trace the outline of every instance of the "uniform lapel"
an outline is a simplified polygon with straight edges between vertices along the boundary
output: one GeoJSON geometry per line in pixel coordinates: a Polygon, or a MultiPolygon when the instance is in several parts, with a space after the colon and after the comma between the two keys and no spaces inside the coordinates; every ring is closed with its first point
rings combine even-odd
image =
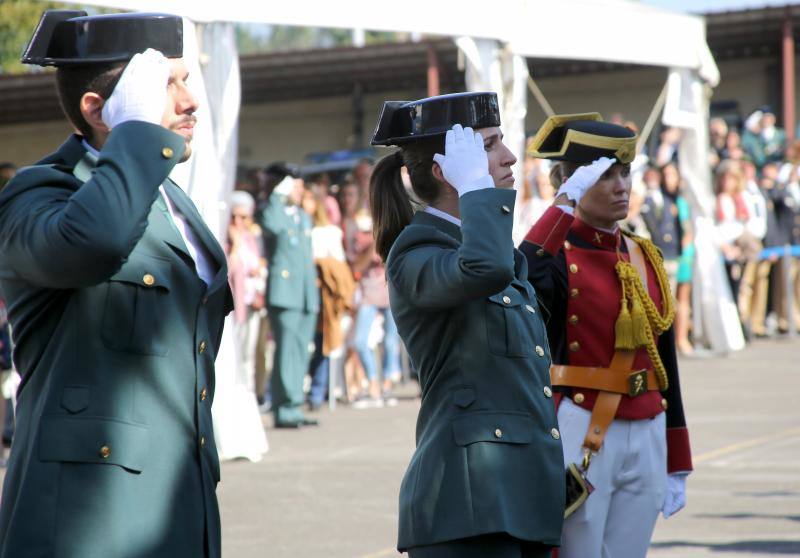
{"type": "Polygon", "coordinates": [[[215,237],[213,236],[189,197],[175,184],[171,180],[167,180],[165,187],[168,195],[178,211],[183,215],[196,235],[197,239],[201,242],[216,265],[215,276],[208,288],[210,292],[227,283],[227,274],[226,257],[215,237]]]}
{"type": "Polygon", "coordinates": [[[189,263],[194,267],[194,261],[172,219],[162,195],[159,193],[152,207],[149,217],[149,221],[154,233],[181,256],[187,264],[189,263]]]}

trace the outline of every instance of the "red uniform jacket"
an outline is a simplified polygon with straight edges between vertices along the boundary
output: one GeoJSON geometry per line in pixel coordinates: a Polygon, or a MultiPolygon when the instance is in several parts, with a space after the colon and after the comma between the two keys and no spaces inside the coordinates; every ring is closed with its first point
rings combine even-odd
{"type": "MultiPolygon", "coordinates": [[[[629,261],[626,245],[619,232],[611,233],[596,229],[556,207],[551,207],[530,230],[519,249],[528,257],[529,280],[535,288],[541,305],[548,311],[547,328],[553,364],[608,367],[615,352],[615,324],[620,309],[621,287],[614,268],[620,252],[623,259],[629,261]]],[[[668,473],[692,470],[691,454],[681,397],[673,331],[671,327],[657,339],[657,347],[668,376],[669,386],[664,392],[652,391],[634,398],[624,395],[615,417],[628,420],[650,419],[666,410],[668,462],[668,473]]],[[[584,395],[581,407],[592,411],[598,391],[581,388],[559,388],[562,396],[573,398],[578,392],[584,395]]],[[[649,294],[658,308],[662,310],[662,302],[655,272],[648,260],[647,265],[649,294]]],[[[645,350],[641,348],[637,352],[634,362],[634,369],[654,368],[645,350]]]]}

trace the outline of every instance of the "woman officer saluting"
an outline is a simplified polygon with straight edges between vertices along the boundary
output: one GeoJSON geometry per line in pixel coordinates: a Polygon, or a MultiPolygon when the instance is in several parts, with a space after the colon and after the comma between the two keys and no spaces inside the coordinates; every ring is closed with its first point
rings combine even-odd
{"type": "Polygon", "coordinates": [[[528,283],[526,259],[514,249],[511,236],[515,195],[511,167],[516,159],[502,142],[497,97],[492,93],[461,93],[408,102],[386,102],[372,141],[373,145],[398,145],[401,150],[380,160],[373,172],[370,187],[377,251],[386,262],[392,314],[420,379],[422,400],[416,431],[417,447],[403,481],[400,496],[399,549],[414,558],[443,557],[545,557],[560,540],[565,490],[561,449],[548,373],[550,363],[545,332],[532,286],[528,283]],[[414,194],[426,206],[415,214],[399,170],[406,165],[414,194]]]}
{"type": "Polygon", "coordinates": [[[552,382],[557,390],[558,418],[563,437],[565,462],[574,474],[568,478],[587,480],[586,489],[570,492],[560,558],[644,558],[659,511],[667,518],[682,508],[685,501],[685,477],[693,468],[682,406],[672,324],[674,313],[672,296],[660,253],[649,240],[621,234],[617,221],[627,216],[630,190],[630,163],[635,154],[636,136],[629,129],[602,121],[598,113],[552,116],[543,125],[530,144],[529,155],[555,160],[550,179],[559,191],[553,205],[531,229],[520,247],[529,260],[529,277],[550,317],[547,326],[553,359],[552,382]]]}

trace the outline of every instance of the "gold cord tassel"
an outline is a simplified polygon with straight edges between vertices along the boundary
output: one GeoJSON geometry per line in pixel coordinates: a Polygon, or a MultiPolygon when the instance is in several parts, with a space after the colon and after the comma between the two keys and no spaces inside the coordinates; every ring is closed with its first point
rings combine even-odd
{"type": "Polygon", "coordinates": [[[633,265],[622,260],[618,261],[615,267],[622,290],[620,313],[615,324],[615,350],[629,350],[644,347],[652,363],[662,391],[669,386],[667,375],[656,346],[655,337],[666,331],[672,324],[675,315],[674,300],[669,285],[661,254],[651,241],[634,236],[630,236],[639,245],[655,271],[663,305],[663,312],[659,313],[651,297],[644,287],[638,272],[633,265]]]}
{"type": "MultiPolygon", "coordinates": [[[[625,282],[621,281],[622,292],[620,308],[620,312],[615,324],[615,349],[620,350],[630,350],[634,349],[633,326],[630,313],[628,309],[627,290],[625,282]]],[[[624,262],[617,262],[617,271],[620,275],[619,265],[624,262]]]]}

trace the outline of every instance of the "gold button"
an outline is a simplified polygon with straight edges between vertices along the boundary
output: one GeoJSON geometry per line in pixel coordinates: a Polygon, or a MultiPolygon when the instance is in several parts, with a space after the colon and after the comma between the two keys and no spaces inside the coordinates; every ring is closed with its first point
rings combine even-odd
{"type": "Polygon", "coordinates": [[[203,305],[206,305],[208,302],[208,297],[203,297],[202,301],[201,301],[203,305]]]}
{"type": "Polygon", "coordinates": [[[575,341],[574,341],[570,343],[569,346],[570,351],[574,352],[578,352],[576,351],[580,350],[580,346],[579,342],[575,341]]]}
{"type": "Polygon", "coordinates": [[[502,205],[501,209],[504,214],[509,214],[511,211],[510,207],[506,205],[502,205]]]}
{"type": "Polygon", "coordinates": [[[574,274],[578,272],[578,268],[577,264],[572,263],[574,264],[570,264],[569,268],[570,272],[574,274]]]}
{"type": "Polygon", "coordinates": [[[506,296],[505,295],[502,299],[503,303],[507,305],[511,303],[511,301],[510,297],[506,296]]]}
{"type": "Polygon", "coordinates": [[[668,406],[668,403],[666,399],[662,399],[661,401],[661,405],[664,410],[667,410],[668,406]]]}
{"type": "Polygon", "coordinates": [[[542,347],[537,345],[535,348],[535,351],[536,353],[539,357],[543,357],[545,353],[542,347]]]}
{"type": "Polygon", "coordinates": [[[599,426],[594,428],[594,433],[598,435],[601,434],[602,430],[599,426]]]}
{"type": "Polygon", "coordinates": [[[570,242],[565,240],[563,245],[566,250],[571,250],[572,247],[570,242]]]}
{"type": "Polygon", "coordinates": [[[202,448],[204,447],[206,442],[205,437],[202,437],[201,435],[200,442],[200,447],[202,448]]]}
{"type": "Polygon", "coordinates": [[[200,393],[200,399],[201,401],[205,401],[207,397],[207,389],[205,388],[203,388],[200,393]]]}
{"type": "Polygon", "coordinates": [[[530,312],[531,313],[535,313],[535,310],[533,306],[528,304],[528,305],[525,306],[526,310],[530,312]]]}
{"type": "Polygon", "coordinates": [[[111,455],[111,451],[109,447],[105,445],[101,447],[99,451],[99,455],[104,459],[106,459],[111,455]]]}
{"type": "Polygon", "coordinates": [[[143,276],[142,280],[143,282],[146,286],[150,286],[154,285],[155,281],[155,279],[153,275],[149,273],[148,273],[143,276]]]}
{"type": "Polygon", "coordinates": [[[536,255],[539,257],[543,257],[545,254],[545,253],[544,249],[541,248],[536,251],[536,255]]]}
{"type": "Polygon", "coordinates": [[[571,315],[569,319],[569,323],[572,325],[577,325],[579,321],[579,320],[578,316],[573,314],[574,315],[571,315]]]}
{"type": "Polygon", "coordinates": [[[546,398],[551,398],[552,396],[552,389],[548,386],[544,386],[543,391],[546,398]]]}
{"type": "Polygon", "coordinates": [[[663,238],[665,242],[671,242],[673,238],[671,234],[667,233],[668,234],[665,234],[663,238]]]}
{"type": "Polygon", "coordinates": [[[551,436],[556,440],[559,440],[560,438],[560,434],[557,428],[553,428],[550,432],[551,436]]]}
{"type": "Polygon", "coordinates": [[[285,269],[281,271],[281,275],[283,278],[287,278],[290,276],[290,272],[287,270],[285,269]]]}
{"type": "Polygon", "coordinates": [[[585,397],[583,393],[576,393],[573,398],[574,402],[577,404],[581,404],[585,401],[585,397]]]}
{"type": "Polygon", "coordinates": [[[198,347],[198,349],[201,354],[205,352],[207,345],[205,341],[201,341],[198,347]]]}
{"type": "Polygon", "coordinates": [[[497,428],[494,432],[495,437],[499,439],[500,438],[502,438],[503,434],[501,429],[497,428]]]}
{"type": "Polygon", "coordinates": [[[174,153],[172,149],[168,147],[164,147],[161,152],[162,156],[166,159],[169,159],[173,157],[174,153]]]}
{"type": "Polygon", "coordinates": [[[578,297],[579,293],[579,289],[575,288],[572,288],[570,292],[570,296],[571,298],[575,298],[578,297]]]}

